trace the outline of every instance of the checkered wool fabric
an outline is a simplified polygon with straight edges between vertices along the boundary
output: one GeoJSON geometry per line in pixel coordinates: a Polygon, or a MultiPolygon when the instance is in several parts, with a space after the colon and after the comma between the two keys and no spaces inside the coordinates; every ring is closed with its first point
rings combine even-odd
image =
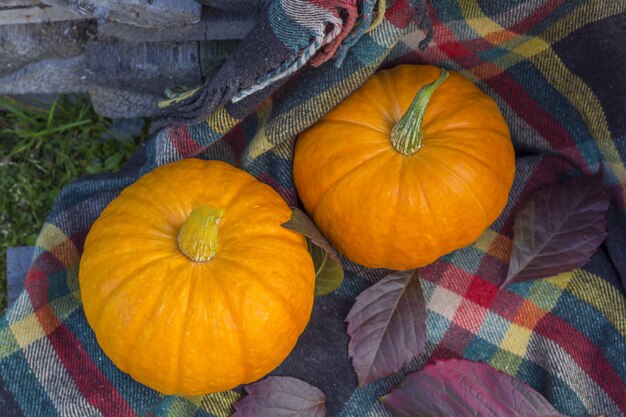
{"type": "MultiPolygon", "coordinates": [[[[626,196],[626,41],[626,3],[612,0],[440,0],[428,2],[427,9],[403,0],[388,1],[383,23],[370,32],[359,31],[359,25],[372,20],[358,14],[370,9],[366,1],[312,0],[292,2],[296,10],[287,9],[288,2],[276,0],[269,5],[257,33],[283,45],[284,57],[275,59],[278,68],[294,49],[306,48],[293,33],[307,33],[306,23],[292,17],[315,11],[347,21],[352,18],[352,28],[313,52],[309,61],[266,88],[253,91],[246,106],[229,103],[229,98],[201,107],[210,113],[202,124],[167,128],[152,136],[121,173],[83,178],[62,190],[40,234],[24,292],[0,321],[0,416],[228,416],[242,389],[196,398],[164,396],[136,382],[118,370],[101,351],[83,313],[76,274],[85,236],[102,209],[126,186],[159,165],[190,156],[223,160],[241,167],[275,188],[292,206],[298,204],[290,169],[295,136],[352,92],[377,69],[403,63],[429,63],[460,72],[497,101],[509,125],[516,150],[517,173],[508,205],[500,217],[474,244],[450,254],[419,271],[428,307],[428,340],[425,352],[402,372],[360,388],[350,366],[344,319],[356,295],[389,271],[367,269],[346,261],[346,281],[334,294],[316,299],[312,320],[293,353],[275,373],[297,377],[321,388],[328,398],[329,417],[391,416],[377,399],[404,380],[406,373],[438,358],[460,357],[483,361],[522,380],[542,393],[561,412],[570,416],[593,415],[626,416],[626,196]],[[601,172],[612,201],[609,217],[609,237],[586,267],[537,282],[516,284],[497,290],[505,277],[510,253],[513,216],[533,189],[578,175],[601,172]],[[424,18],[432,25],[432,39],[423,51],[418,46],[428,30],[424,18]]],[[[252,84],[235,86],[230,97],[262,80],[258,76],[252,84]]]]}

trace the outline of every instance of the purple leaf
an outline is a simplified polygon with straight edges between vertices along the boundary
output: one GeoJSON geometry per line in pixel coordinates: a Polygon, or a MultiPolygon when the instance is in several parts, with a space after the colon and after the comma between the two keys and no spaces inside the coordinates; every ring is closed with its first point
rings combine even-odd
{"type": "Polygon", "coordinates": [[[417,272],[413,270],[396,272],[388,275],[379,282],[362,292],[357,298],[346,319],[348,323],[347,333],[351,338],[348,348],[360,387],[377,379],[393,374],[423,350],[426,338],[426,308],[417,272]]]}
{"type": "Polygon", "coordinates": [[[319,230],[313,221],[302,211],[297,208],[292,208],[292,218],[281,226],[300,233],[307,237],[309,251],[312,257],[315,269],[316,275],[315,296],[327,295],[337,289],[343,281],[344,275],[343,269],[341,263],[337,254],[328,241],[319,230]]]}
{"type": "Polygon", "coordinates": [[[487,364],[460,359],[451,359],[426,366],[423,370],[409,374],[405,382],[386,396],[382,397],[381,401],[391,412],[394,417],[565,417],[554,409],[552,405],[535,390],[518,380],[491,367],[487,364]]]}
{"type": "Polygon", "coordinates": [[[609,205],[609,197],[603,185],[600,175],[578,177],[572,180],[542,188],[532,195],[516,215],[513,230],[512,252],[507,277],[502,286],[507,284],[550,277],[585,265],[601,243],[605,240],[607,223],[606,215],[609,205]]]}
{"type": "Polygon", "coordinates": [[[245,387],[248,395],[234,405],[235,412],[231,417],[324,417],[326,413],[325,396],[319,389],[296,378],[284,376],[270,376],[265,379],[245,387]]]}

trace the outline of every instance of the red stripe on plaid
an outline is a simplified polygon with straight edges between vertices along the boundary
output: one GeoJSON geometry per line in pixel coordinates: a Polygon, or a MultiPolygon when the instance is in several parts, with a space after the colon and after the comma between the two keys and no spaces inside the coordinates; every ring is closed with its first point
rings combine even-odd
{"type": "Polygon", "coordinates": [[[43,307],[35,311],[35,314],[46,335],[51,333],[62,324],[53,311],[50,304],[48,304],[43,307]]]}
{"type": "Polygon", "coordinates": [[[73,234],[70,238],[79,254],[81,254],[84,250],[84,245],[89,229],[87,229],[83,231],[78,233],[73,234]]]}
{"type": "MultiPolygon", "coordinates": [[[[66,266],[55,256],[50,252],[46,251],[38,255],[33,262],[33,267],[35,267],[41,271],[45,271],[46,274],[51,275],[66,269],[66,266]]],[[[28,282],[28,276],[27,279],[28,282]]]]}
{"type": "Polygon", "coordinates": [[[488,313],[488,309],[477,304],[465,298],[463,298],[453,317],[453,322],[464,329],[469,331],[474,334],[477,334],[482,326],[488,313]]]}
{"type": "Polygon", "coordinates": [[[508,259],[505,263],[500,259],[493,256],[488,253],[485,253],[476,272],[476,276],[478,276],[495,287],[499,287],[505,279],[508,272],[508,259]]]}
{"type": "Polygon", "coordinates": [[[468,288],[471,284],[475,276],[469,272],[454,265],[441,260],[420,269],[420,277],[461,295],[465,294],[468,288]]]}
{"type": "Polygon", "coordinates": [[[36,311],[48,303],[48,290],[49,286],[48,275],[44,272],[40,270],[37,266],[33,265],[28,271],[25,282],[25,289],[28,293],[32,304],[33,310],[36,311]]]}
{"type": "Polygon", "coordinates": [[[200,153],[204,148],[203,146],[194,141],[187,126],[174,126],[169,132],[168,138],[172,145],[183,158],[191,157],[200,153]]]}
{"type": "Polygon", "coordinates": [[[497,293],[499,289],[496,285],[490,283],[476,276],[470,285],[467,290],[464,297],[473,302],[483,307],[489,308],[492,305],[497,293]]]}
{"type": "Polygon", "coordinates": [[[405,28],[414,20],[415,16],[415,12],[413,8],[404,0],[396,0],[387,10],[385,14],[385,19],[391,23],[395,26],[399,28],[405,28]]]}
{"type": "Polygon", "coordinates": [[[101,411],[104,416],[119,417],[136,416],[134,411],[122,396],[110,383],[82,346],[80,342],[65,325],[61,325],[47,337],[79,390],[89,403],[101,411]]]}
{"type": "Polygon", "coordinates": [[[236,166],[239,166],[240,160],[246,145],[245,133],[241,123],[233,128],[225,134],[222,140],[226,142],[234,152],[236,161],[236,166]]]}
{"type": "Polygon", "coordinates": [[[512,109],[531,127],[549,141],[552,147],[564,154],[566,150],[570,149],[569,156],[580,164],[581,167],[585,166],[584,159],[580,150],[576,145],[570,133],[556,120],[529,96],[528,92],[509,74],[503,72],[484,81],[502,98],[503,98],[512,109]]]}
{"type": "Polygon", "coordinates": [[[547,17],[551,16],[551,13],[559,6],[564,3],[564,0],[554,0],[545,2],[542,6],[538,8],[521,21],[511,27],[510,30],[519,33],[527,33],[532,27],[536,25],[547,17]]]}
{"type": "Polygon", "coordinates": [[[316,53],[310,60],[310,64],[316,67],[322,64],[331,58],[340,46],[343,41],[351,32],[356,22],[359,13],[356,0],[308,0],[308,2],[322,7],[330,11],[334,17],[339,18],[343,21],[340,33],[329,43],[323,46],[321,50],[316,53]]]}
{"type": "Polygon", "coordinates": [[[536,305],[532,302],[528,300],[524,300],[519,310],[512,321],[517,324],[526,328],[532,331],[537,325],[545,316],[547,312],[536,305]]]}
{"type": "Polygon", "coordinates": [[[626,414],[626,384],[604,356],[603,352],[574,327],[554,314],[548,314],[534,327],[534,332],[556,343],[574,359],[580,368],[584,370],[608,395],[617,405],[624,414],[626,414]],[[589,358],[595,359],[591,362],[589,358]]]}
{"type": "Polygon", "coordinates": [[[495,298],[490,307],[491,311],[496,314],[509,321],[513,321],[513,320],[517,313],[521,308],[525,300],[523,297],[513,292],[506,290],[502,290],[497,293],[495,298]]]}
{"type": "Polygon", "coordinates": [[[466,330],[455,323],[451,322],[450,326],[441,340],[431,355],[430,360],[434,362],[435,360],[455,358],[460,358],[463,356],[463,352],[467,349],[476,335],[470,331],[466,330]]]}
{"type": "MultiPolygon", "coordinates": [[[[434,10],[430,7],[430,13],[434,29],[434,43],[438,49],[463,68],[475,74],[494,90],[498,95],[504,99],[517,115],[549,142],[554,149],[574,160],[581,167],[585,167],[584,159],[580,150],[576,145],[571,135],[565,128],[534,100],[516,79],[494,66],[493,70],[497,69],[490,77],[486,77],[484,66],[492,66],[494,65],[478,58],[477,51],[468,49],[476,42],[472,41],[460,41],[449,28],[439,20],[434,10]]],[[[431,48],[426,52],[427,60],[441,61],[442,56],[437,56],[436,52],[431,48]]],[[[481,48],[485,45],[479,42],[478,44],[481,48]]]]}

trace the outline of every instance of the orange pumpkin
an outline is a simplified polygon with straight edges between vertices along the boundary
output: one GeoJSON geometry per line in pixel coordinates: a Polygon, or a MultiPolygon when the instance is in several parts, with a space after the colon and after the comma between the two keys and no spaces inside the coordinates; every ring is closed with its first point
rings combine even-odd
{"type": "Polygon", "coordinates": [[[89,232],[80,264],[79,281],[86,317],[106,355],[122,370],[140,382],[165,394],[198,395],[221,391],[259,379],[278,366],[290,352],[309,320],[312,308],[315,281],[313,265],[304,236],[280,226],[291,218],[291,209],[273,189],[247,173],[221,162],[188,159],[157,168],[127,188],[107,206],[89,232]]]}
{"type": "Polygon", "coordinates": [[[432,262],[442,255],[472,243],[499,216],[507,201],[515,172],[514,153],[507,125],[494,101],[461,75],[431,66],[401,65],[374,75],[358,90],[299,136],[296,144],[294,162],[294,181],[305,208],[336,249],[351,260],[369,267],[379,267],[399,270],[415,268],[432,262]]]}

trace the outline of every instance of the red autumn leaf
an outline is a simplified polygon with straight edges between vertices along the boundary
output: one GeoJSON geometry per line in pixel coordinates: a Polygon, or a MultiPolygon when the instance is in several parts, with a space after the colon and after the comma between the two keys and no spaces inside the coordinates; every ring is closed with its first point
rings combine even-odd
{"type": "Polygon", "coordinates": [[[247,395],[234,406],[235,412],[231,417],[324,417],[326,413],[325,396],[318,388],[296,378],[284,376],[271,376],[258,382],[246,386],[247,395]]]}
{"type": "Polygon", "coordinates": [[[393,374],[423,350],[426,339],[426,308],[418,277],[415,270],[396,272],[388,275],[379,282],[362,292],[357,298],[346,319],[348,323],[348,333],[351,338],[348,348],[360,387],[375,380],[393,374]]]}
{"type": "Polygon", "coordinates": [[[607,225],[606,215],[609,205],[609,197],[604,188],[600,175],[578,177],[569,181],[541,188],[530,197],[515,217],[513,232],[512,252],[507,277],[502,286],[512,283],[545,278],[569,271],[586,264],[607,235],[606,229],[607,225]]]}
{"type": "Polygon", "coordinates": [[[391,412],[394,417],[564,417],[541,394],[522,382],[483,363],[459,359],[451,359],[427,366],[422,370],[408,375],[406,382],[381,399],[383,403],[391,412]]]}
{"type": "Polygon", "coordinates": [[[343,268],[337,254],[328,241],[307,214],[297,208],[293,208],[292,215],[289,221],[281,225],[286,228],[300,233],[307,237],[308,247],[313,260],[316,274],[315,296],[321,296],[326,295],[336,290],[342,283],[344,276],[343,268]]]}

